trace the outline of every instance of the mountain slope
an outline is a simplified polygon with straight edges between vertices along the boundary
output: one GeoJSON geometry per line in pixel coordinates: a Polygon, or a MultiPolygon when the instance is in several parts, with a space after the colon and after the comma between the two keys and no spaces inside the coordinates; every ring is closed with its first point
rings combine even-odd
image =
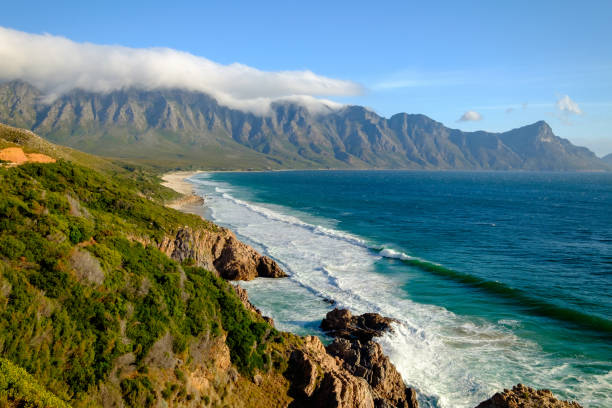
{"type": "Polygon", "coordinates": [[[275,103],[268,115],[260,116],[219,105],[213,98],[201,93],[177,90],[161,90],[145,91],[130,89],[101,94],[75,90],[48,103],[44,102],[39,91],[24,82],[14,81],[0,85],[0,122],[32,129],[51,141],[96,154],[149,161],[160,161],[169,166],[190,164],[213,169],[264,168],[385,168],[527,170],[604,170],[609,167],[591,152],[556,136],[544,121],[503,133],[467,132],[449,128],[423,115],[398,114],[386,119],[360,106],[350,106],[340,110],[316,114],[299,105],[288,103],[275,103]]]}

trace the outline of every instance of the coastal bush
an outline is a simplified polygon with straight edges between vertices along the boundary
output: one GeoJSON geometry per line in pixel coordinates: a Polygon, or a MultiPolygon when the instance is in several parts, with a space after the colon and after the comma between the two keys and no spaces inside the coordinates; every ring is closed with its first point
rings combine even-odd
{"type": "Polygon", "coordinates": [[[120,386],[123,398],[126,404],[133,407],[152,407],[156,400],[155,392],[149,379],[144,376],[137,376],[139,377],[125,379],[121,381],[120,386]]]}
{"type": "Polygon", "coordinates": [[[69,405],[64,402],[51,393],[46,390],[31,376],[26,371],[3,358],[0,358],[0,406],[32,407],[33,408],[69,408],[69,405]]]}
{"type": "MultiPolygon", "coordinates": [[[[119,176],[109,177],[89,169],[60,160],[50,164],[26,164],[18,167],[0,168],[0,279],[3,288],[9,288],[0,303],[0,355],[31,373],[41,387],[56,395],[59,401],[76,402],[82,400],[99,384],[107,380],[118,357],[132,352],[140,375],[120,381],[121,393],[127,406],[148,406],[155,402],[156,391],[143,361],[155,343],[168,333],[172,338],[172,352],[179,356],[189,352],[189,344],[204,335],[218,336],[225,332],[232,362],[244,374],[269,367],[268,344],[277,332],[261,319],[246,310],[229,284],[212,273],[189,262],[180,265],[151,245],[146,246],[132,239],[139,236],[145,242],[154,242],[186,225],[215,229],[212,225],[192,215],[182,214],[159,205],[164,195],[151,186],[144,194],[134,180],[119,176]],[[104,272],[94,284],[81,280],[75,270],[74,255],[78,251],[87,251],[104,272]],[[67,197],[83,207],[85,216],[74,215],[67,197]]],[[[151,184],[145,176],[141,176],[146,187],[151,184]]]]}

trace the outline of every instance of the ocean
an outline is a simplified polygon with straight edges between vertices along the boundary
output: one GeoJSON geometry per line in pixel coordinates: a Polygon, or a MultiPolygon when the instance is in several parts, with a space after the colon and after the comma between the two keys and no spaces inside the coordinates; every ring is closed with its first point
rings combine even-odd
{"type": "Polygon", "coordinates": [[[377,339],[409,385],[417,389],[422,407],[472,407],[495,392],[519,383],[552,390],[559,397],[578,400],[585,407],[612,407],[612,174],[588,173],[369,171],[289,171],[285,172],[201,173],[189,179],[206,201],[203,215],[233,230],[241,239],[278,261],[290,276],[285,279],[261,279],[239,283],[248,290],[252,302],[275,321],[278,328],[301,334],[316,334],[326,340],[318,325],[332,307],[348,307],[353,313],[374,312],[400,320],[393,331],[377,339]],[[337,302],[332,306],[325,299],[337,302]]]}

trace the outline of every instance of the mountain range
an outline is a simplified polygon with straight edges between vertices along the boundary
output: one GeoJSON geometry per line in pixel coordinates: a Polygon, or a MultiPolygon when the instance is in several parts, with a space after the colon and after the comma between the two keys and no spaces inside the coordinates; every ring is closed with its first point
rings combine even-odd
{"type": "Polygon", "coordinates": [[[555,136],[550,126],[543,121],[501,133],[480,131],[466,132],[449,128],[425,115],[401,113],[385,118],[364,107],[351,106],[316,113],[299,104],[286,102],[273,103],[268,114],[260,115],[230,108],[219,104],[215,99],[203,93],[174,89],[147,90],[129,89],[100,93],[74,90],[49,101],[41,91],[22,80],[0,83],[0,122],[32,130],[50,141],[100,155],[130,159],[167,166],[219,169],[385,168],[390,169],[523,170],[574,171],[603,171],[612,169],[612,158],[600,159],[587,148],[575,146],[568,140],[555,136]]]}

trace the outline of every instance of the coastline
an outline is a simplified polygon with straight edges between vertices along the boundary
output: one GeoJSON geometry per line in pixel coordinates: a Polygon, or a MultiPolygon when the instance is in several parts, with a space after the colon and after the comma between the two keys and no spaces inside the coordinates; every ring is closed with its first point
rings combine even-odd
{"type": "MultiPolygon", "coordinates": [[[[165,182],[165,186],[170,188],[182,194],[189,195],[193,195],[194,191],[191,183],[184,180],[196,174],[201,172],[175,172],[166,174],[162,177],[165,182]]],[[[195,206],[191,206],[185,203],[179,203],[181,204],[176,204],[172,207],[180,211],[196,213],[197,215],[202,216],[203,214],[201,205],[195,206]],[[194,207],[199,211],[192,211],[194,207]]],[[[535,393],[535,390],[529,389],[529,393],[535,393]]],[[[508,390],[504,390],[504,394],[510,393],[508,390]]],[[[292,329],[288,331],[295,333],[292,329]]],[[[519,383],[518,388],[522,387],[519,383]]],[[[501,396],[495,394],[498,398],[501,396]]],[[[489,405],[481,405],[485,407],[489,405]]],[[[544,407],[548,405],[540,405],[544,407]]],[[[363,313],[363,310],[359,311],[363,313]]]]}

